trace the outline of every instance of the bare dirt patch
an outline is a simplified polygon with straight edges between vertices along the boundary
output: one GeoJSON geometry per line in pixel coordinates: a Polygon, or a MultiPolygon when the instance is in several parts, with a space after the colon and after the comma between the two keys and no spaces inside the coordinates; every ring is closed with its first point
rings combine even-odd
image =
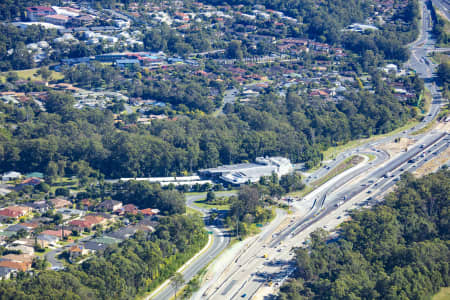
{"type": "Polygon", "coordinates": [[[415,171],[412,174],[417,177],[421,177],[428,174],[436,171],[437,170],[450,159],[450,148],[447,148],[446,150],[442,152],[435,158],[427,162],[420,167],[415,171]]]}
{"type": "Polygon", "coordinates": [[[409,146],[413,145],[416,141],[416,140],[408,138],[400,138],[396,140],[396,141],[381,145],[378,148],[385,151],[390,155],[392,156],[405,151],[409,146]]]}

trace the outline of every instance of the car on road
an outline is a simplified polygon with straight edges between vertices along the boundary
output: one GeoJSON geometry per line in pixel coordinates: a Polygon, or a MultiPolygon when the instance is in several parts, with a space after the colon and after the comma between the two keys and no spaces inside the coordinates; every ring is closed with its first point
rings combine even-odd
{"type": "Polygon", "coordinates": [[[242,294],[241,298],[244,298],[248,295],[245,293],[243,294],[242,294]]]}

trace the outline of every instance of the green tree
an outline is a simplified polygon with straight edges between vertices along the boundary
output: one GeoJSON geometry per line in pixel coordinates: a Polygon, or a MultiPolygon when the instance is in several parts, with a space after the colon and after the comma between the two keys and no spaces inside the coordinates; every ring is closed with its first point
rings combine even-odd
{"type": "Polygon", "coordinates": [[[229,44],[226,50],[225,54],[227,58],[243,60],[243,55],[242,44],[240,41],[236,40],[232,40],[229,44]]]}
{"type": "Polygon", "coordinates": [[[37,74],[41,76],[44,81],[49,81],[47,80],[51,78],[52,72],[47,68],[49,67],[42,67],[38,70],[37,74]]]}
{"type": "Polygon", "coordinates": [[[177,272],[171,278],[171,284],[174,290],[174,299],[176,300],[177,298],[177,293],[181,287],[185,284],[185,281],[183,275],[177,272]]]}
{"type": "Polygon", "coordinates": [[[206,202],[210,203],[214,201],[216,198],[216,196],[214,192],[212,191],[208,191],[206,197],[206,202]]]}

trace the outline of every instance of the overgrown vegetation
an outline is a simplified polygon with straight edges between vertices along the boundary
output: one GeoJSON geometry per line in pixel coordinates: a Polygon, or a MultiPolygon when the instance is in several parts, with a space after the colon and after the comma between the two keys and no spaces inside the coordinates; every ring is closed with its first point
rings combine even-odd
{"type": "Polygon", "coordinates": [[[450,92],[450,61],[446,60],[439,64],[437,71],[438,78],[438,83],[442,86],[443,90],[443,97],[447,99],[449,98],[450,92]]]}

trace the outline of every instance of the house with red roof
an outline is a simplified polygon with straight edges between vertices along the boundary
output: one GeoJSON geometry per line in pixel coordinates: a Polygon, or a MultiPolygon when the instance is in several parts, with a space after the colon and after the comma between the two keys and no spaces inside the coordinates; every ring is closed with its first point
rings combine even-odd
{"type": "Polygon", "coordinates": [[[82,246],[78,245],[73,245],[69,250],[69,256],[71,261],[72,261],[77,258],[83,255],[89,254],[88,253],[89,251],[82,246]]]}
{"type": "Polygon", "coordinates": [[[62,230],[45,230],[39,234],[44,235],[48,235],[57,237],[61,239],[64,237],[67,237],[71,235],[72,233],[72,232],[68,230],[64,230],[60,229],[62,230]]]}
{"type": "Polygon", "coordinates": [[[96,225],[106,223],[107,221],[106,219],[100,216],[96,216],[90,215],[85,217],[82,219],[73,220],[68,223],[72,228],[74,230],[81,231],[85,229],[90,229],[96,225]]]}
{"type": "Polygon", "coordinates": [[[117,213],[121,215],[122,214],[132,214],[134,215],[138,213],[139,211],[138,207],[132,204],[126,204],[120,209],[116,211],[117,213]]]}
{"type": "Polygon", "coordinates": [[[0,267],[4,267],[14,269],[25,272],[26,271],[32,266],[29,266],[25,263],[21,262],[17,262],[13,261],[3,260],[4,261],[0,261],[0,267]]]}
{"type": "Polygon", "coordinates": [[[29,185],[34,186],[39,185],[42,181],[43,183],[43,180],[39,178],[35,177],[31,177],[26,179],[21,182],[21,185],[29,185]]]}
{"type": "Polygon", "coordinates": [[[55,199],[50,199],[49,201],[53,207],[54,208],[56,209],[70,207],[73,205],[72,202],[69,201],[61,198],[53,198],[55,199]]]}
{"type": "Polygon", "coordinates": [[[25,215],[31,212],[33,210],[29,207],[21,206],[9,206],[11,207],[7,207],[0,210],[0,216],[9,217],[7,218],[12,218],[16,219],[25,215]]]}
{"type": "Polygon", "coordinates": [[[140,211],[143,215],[147,216],[151,216],[156,215],[160,212],[159,211],[158,209],[145,208],[147,209],[143,209],[140,211]]]}
{"type": "Polygon", "coordinates": [[[88,209],[92,207],[93,205],[92,201],[88,199],[82,199],[81,202],[81,204],[84,209],[88,209]]]}

